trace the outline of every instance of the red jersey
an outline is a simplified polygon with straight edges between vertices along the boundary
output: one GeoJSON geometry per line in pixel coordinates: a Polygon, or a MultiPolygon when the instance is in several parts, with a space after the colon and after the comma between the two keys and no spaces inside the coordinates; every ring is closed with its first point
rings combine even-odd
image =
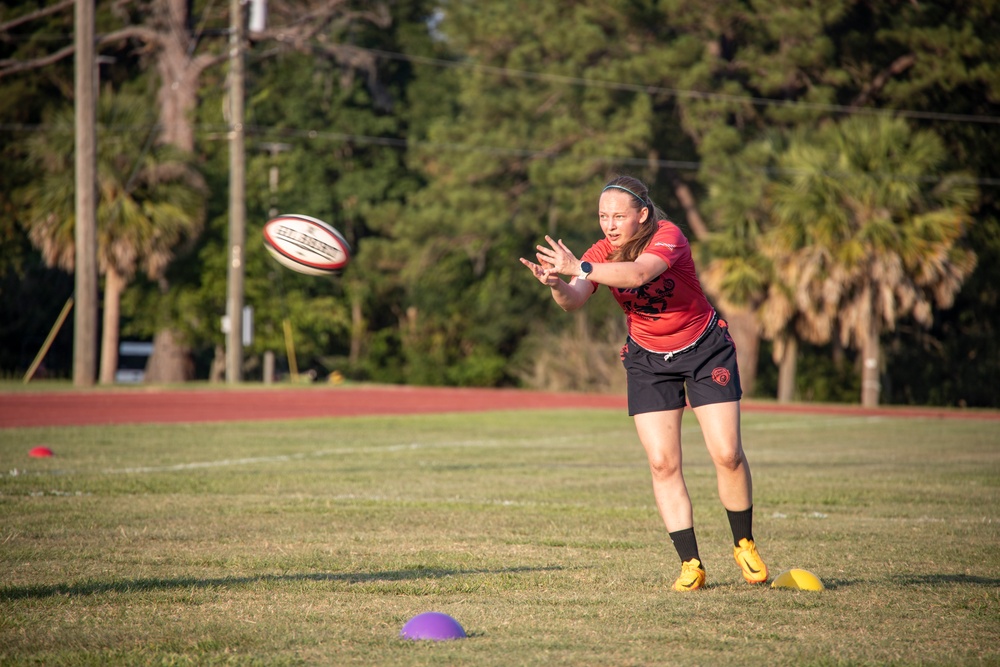
{"type": "MultiPolygon", "coordinates": [[[[697,275],[689,243],[677,226],[670,221],[660,220],[658,229],[643,252],[655,254],[667,263],[667,270],[643,286],[632,289],[608,288],[626,315],[628,333],[637,344],[650,351],[659,352],[678,351],[695,342],[711,322],[714,310],[704,294],[697,275]]],[[[585,252],[582,259],[594,263],[605,263],[614,248],[606,239],[601,239],[585,252]]]]}

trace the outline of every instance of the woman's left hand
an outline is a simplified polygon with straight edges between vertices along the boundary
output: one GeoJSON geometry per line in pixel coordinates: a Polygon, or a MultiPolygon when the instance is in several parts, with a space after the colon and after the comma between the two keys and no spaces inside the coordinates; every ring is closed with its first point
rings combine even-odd
{"type": "Polygon", "coordinates": [[[552,266],[544,262],[539,258],[539,265],[524,258],[520,258],[520,262],[531,270],[533,274],[539,282],[551,288],[557,287],[562,281],[556,272],[552,270],[552,266]]]}
{"type": "Polygon", "coordinates": [[[575,276],[579,273],[580,262],[562,241],[561,239],[557,241],[546,235],[545,239],[550,247],[540,245],[536,246],[538,259],[543,265],[547,265],[547,271],[568,276],[575,276]]]}

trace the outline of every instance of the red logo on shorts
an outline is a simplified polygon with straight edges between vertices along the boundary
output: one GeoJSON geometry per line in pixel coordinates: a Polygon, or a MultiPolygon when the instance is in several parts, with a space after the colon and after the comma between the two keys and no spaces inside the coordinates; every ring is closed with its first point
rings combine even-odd
{"type": "Polygon", "coordinates": [[[726,368],[719,367],[712,370],[712,379],[718,384],[725,387],[729,382],[731,377],[730,373],[726,368]]]}

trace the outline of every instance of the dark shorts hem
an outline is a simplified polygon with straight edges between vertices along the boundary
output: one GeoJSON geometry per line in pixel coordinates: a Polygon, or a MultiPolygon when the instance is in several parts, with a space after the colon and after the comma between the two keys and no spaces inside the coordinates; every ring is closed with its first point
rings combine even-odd
{"type": "Polygon", "coordinates": [[[698,408],[707,405],[721,404],[731,402],[740,402],[742,397],[729,399],[706,402],[692,407],[686,400],[683,406],[654,409],[643,409],[633,412],[630,406],[628,415],[633,417],[640,414],[646,414],[654,412],[660,412],[673,410],[683,408],[698,408]]]}

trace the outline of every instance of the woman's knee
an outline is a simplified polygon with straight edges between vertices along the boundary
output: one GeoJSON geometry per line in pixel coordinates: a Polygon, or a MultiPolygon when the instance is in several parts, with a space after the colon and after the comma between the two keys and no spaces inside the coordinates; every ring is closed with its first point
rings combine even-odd
{"type": "Polygon", "coordinates": [[[746,464],[746,460],[745,455],[741,447],[713,452],[712,457],[713,462],[717,469],[728,471],[737,471],[746,464]]]}
{"type": "Polygon", "coordinates": [[[667,480],[676,477],[681,474],[681,469],[680,462],[672,457],[648,456],[650,470],[654,478],[660,480],[667,480]]]}

